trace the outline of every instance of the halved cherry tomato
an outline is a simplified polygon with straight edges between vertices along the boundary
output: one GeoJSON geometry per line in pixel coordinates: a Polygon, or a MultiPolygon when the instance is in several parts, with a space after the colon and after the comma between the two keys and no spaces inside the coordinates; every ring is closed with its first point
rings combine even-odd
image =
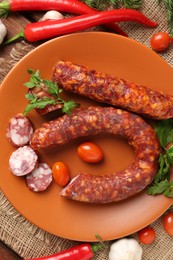
{"type": "Polygon", "coordinates": [[[95,144],[96,143],[90,142],[85,142],[81,144],[78,147],[77,152],[79,157],[84,161],[90,163],[94,163],[98,162],[102,160],[104,156],[103,152],[100,147],[95,144]]]}
{"type": "Polygon", "coordinates": [[[173,212],[170,212],[166,213],[163,217],[163,226],[166,232],[171,236],[173,236],[173,212]]]}
{"type": "Polygon", "coordinates": [[[160,51],[165,51],[163,50],[167,49],[171,42],[171,38],[169,34],[165,32],[159,32],[154,34],[153,34],[150,41],[150,46],[151,44],[152,49],[159,52],[160,51]]]}
{"type": "Polygon", "coordinates": [[[52,174],[54,179],[57,184],[63,187],[63,186],[67,185],[68,181],[69,183],[70,177],[70,172],[68,167],[65,163],[61,162],[57,162],[53,164],[52,169],[52,174]]]}
{"type": "Polygon", "coordinates": [[[143,244],[150,244],[154,241],[156,237],[156,233],[154,229],[153,228],[148,226],[148,227],[145,228],[139,231],[138,234],[139,241],[143,244]]]}

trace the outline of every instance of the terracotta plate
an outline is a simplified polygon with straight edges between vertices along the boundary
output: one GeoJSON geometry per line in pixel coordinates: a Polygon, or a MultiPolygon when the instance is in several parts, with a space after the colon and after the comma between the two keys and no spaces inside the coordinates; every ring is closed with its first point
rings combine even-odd
{"type": "MultiPolygon", "coordinates": [[[[57,60],[62,59],[85,65],[147,86],[154,89],[162,90],[167,93],[173,94],[172,83],[173,71],[171,67],[156,54],[146,47],[130,39],[112,34],[99,32],[87,32],[60,37],[47,42],[25,56],[11,71],[3,82],[0,91],[1,150],[0,163],[0,185],[3,192],[15,208],[27,219],[39,227],[51,233],[61,237],[81,241],[96,241],[95,234],[99,234],[104,240],[109,240],[122,237],[130,234],[140,229],[154,221],[172,204],[173,200],[162,196],[155,197],[146,195],[145,191],[131,198],[121,202],[104,205],[94,205],[75,202],[66,199],[59,196],[60,189],[54,182],[46,192],[38,193],[34,193],[27,188],[23,177],[16,177],[12,175],[8,169],[8,162],[10,154],[16,149],[6,140],[6,130],[9,119],[17,113],[24,111],[27,102],[24,96],[27,91],[23,84],[30,79],[26,69],[31,68],[35,70],[39,69],[40,73],[43,78],[51,78],[53,66],[57,60]]],[[[40,159],[52,165],[56,161],[64,161],[69,165],[72,176],[76,175],[78,171],[85,171],[94,174],[99,174],[110,173],[127,167],[134,157],[133,151],[125,141],[115,137],[103,135],[88,139],[94,141],[101,146],[105,154],[105,158],[102,163],[95,165],[90,165],[83,162],[77,157],[76,149],[79,143],[83,141],[81,139],[64,146],[52,149],[44,150],[40,153],[40,159]]],[[[29,115],[34,124],[35,128],[40,126],[42,122],[51,118],[40,117],[36,112],[31,112],[29,115]]],[[[71,96],[76,100],[81,102],[82,106],[87,106],[95,103],[80,97],[71,96]]]]}

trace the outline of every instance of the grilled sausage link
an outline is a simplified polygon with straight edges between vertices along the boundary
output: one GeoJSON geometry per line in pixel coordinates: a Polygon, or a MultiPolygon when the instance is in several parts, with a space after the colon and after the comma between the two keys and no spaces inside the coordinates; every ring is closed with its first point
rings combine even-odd
{"type": "Polygon", "coordinates": [[[101,176],[97,176],[81,173],[78,175],[62,190],[61,195],[72,199],[84,202],[101,203],[105,203],[122,200],[139,192],[144,189],[147,185],[151,183],[157,171],[158,163],[158,158],[160,147],[155,132],[152,127],[147,124],[142,118],[132,113],[111,107],[104,107],[95,106],[84,109],[77,109],[70,115],[65,115],[55,120],[43,124],[41,128],[37,129],[34,133],[31,142],[31,146],[35,149],[47,147],[54,144],[62,145],[63,144],[68,143],[72,140],[82,136],[86,136],[95,135],[99,133],[111,133],[126,138],[129,144],[133,147],[136,154],[136,157],[134,161],[127,169],[114,173],[107,173],[101,176]]]}
{"type": "Polygon", "coordinates": [[[126,80],[115,77],[86,67],[81,65],[77,65],[70,62],[58,61],[54,67],[53,72],[53,81],[57,82],[57,84],[65,90],[85,96],[100,102],[106,103],[121,108],[123,108],[129,111],[144,115],[157,120],[164,119],[173,118],[173,96],[170,96],[162,92],[150,89],[144,86],[129,82],[126,80]]]}

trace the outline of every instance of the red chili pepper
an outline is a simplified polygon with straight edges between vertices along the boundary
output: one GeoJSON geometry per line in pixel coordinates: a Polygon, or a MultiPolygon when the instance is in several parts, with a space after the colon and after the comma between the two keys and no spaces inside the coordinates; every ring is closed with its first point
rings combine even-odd
{"type": "Polygon", "coordinates": [[[158,25],[157,22],[154,22],[149,19],[142,13],[135,10],[129,9],[117,9],[115,10],[110,10],[93,14],[82,15],[70,18],[63,19],[59,20],[50,20],[33,23],[27,25],[24,30],[12,38],[6,41],[4,44],[8,44],[20,38],[23,38],[30,42],[35,42],[41,40],[47,39],[66,34],[76,32],[82,30],[105,23],[114,22],[131,21],[139,23],[149,27],[155,27],[158,25]]]}
{"type": "MultiPolygon", "coordinates": [[[[5,0],[0,3],[0,16],[2,16],[6,17],[10,10],[12,12],[19,11],[44,10],[57,10],[61,12],[76,14],[90,14],[99,12],[99,11],[90,7],[86,4],[78,0],[5,0]]],[[[122,35],[127,36],[127,34],[120,28],[115,24],[107,24],[104,26],[122,35]]]]}
{"type": "MultiPolygon", "coordinates": [[[[82,244],[60,252],[49,256],[46,256],[38,258],[33,258],[32,260],[88,260],[94,257],[95,252],[102,248],[103,246],[100,244],[95,245],[91,245],[88,243],[84,243],[86,244],[82,244]]],[[[30,260],[32,259],[24,259],[26,260],[30,260]]]]}
{"type": "Polygon", "coordinates": [[[76,14],[83,14],[90,13],[92,9],[87,5],[84,3],[77,0],[5,0],[0,3],[0,8],[2,13],[3,9],[4,11],[3,15],[7,15],[10,10],[10,12],[21,11],[42,10],[57,10],[63,12],[71,13],[76,14]]]}

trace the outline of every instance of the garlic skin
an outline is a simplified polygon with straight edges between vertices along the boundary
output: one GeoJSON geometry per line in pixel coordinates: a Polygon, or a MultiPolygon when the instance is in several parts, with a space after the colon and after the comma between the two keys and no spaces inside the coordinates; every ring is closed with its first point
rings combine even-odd
{"type": "Polygon", "coordinates": [[[7,33],[7,31],[6,27],[2,22],[0,18],[0,45],[2,43],[7,33]]]}
{"type": "Polygon", "coordinates": [[[109,259],[110,260],[140,260],[142,259],[142,255],[143,251],[141,246],[140,245],[135,239],[131,238],[124,238],[119,240],[118,240],[111,244],[113,245],[110,246],[109,259]]]}
{"type": "Polygon", "coordinates": [[[53,10],[51,10],[47,12],[41,17],[42,18],[38,21],[53,20],[57,20],[65,18],[64,17],[60,12],[53,10]]]}

